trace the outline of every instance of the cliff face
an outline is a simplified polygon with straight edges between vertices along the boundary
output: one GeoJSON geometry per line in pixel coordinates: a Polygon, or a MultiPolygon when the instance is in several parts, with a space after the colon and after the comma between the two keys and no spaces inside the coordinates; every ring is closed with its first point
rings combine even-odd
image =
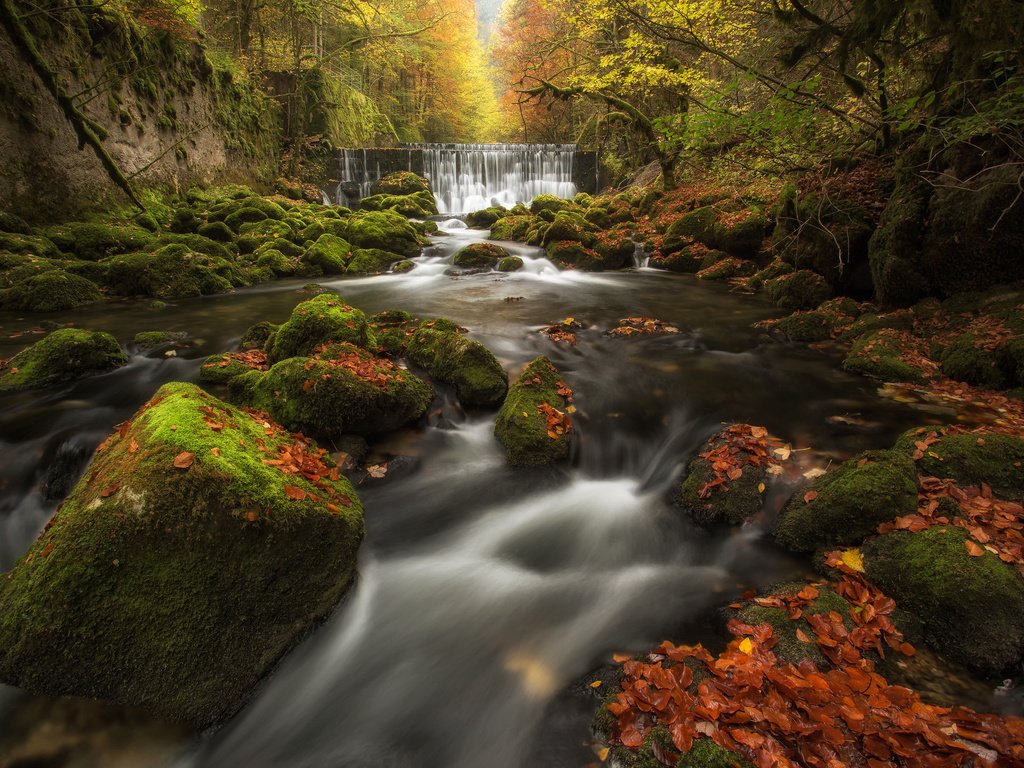
{"type": "MultiPolygon", "coordinates": [[[[48,12],[25,17],[34,43],[80,110],[94,123],[106,150],[136,187],[162,186],[181,189],[197,183],[242,182],[258,187],[270,185],[276,175],[280,137],[279,109],[256,85],[217,60],[199,44],[139,25],[116,11],[52,3],[48,12]]],[[[65,218],[121,195],[90,148],[80,149],[74,130],[53,97],[5,30],[0,29],[0,208],[33,220],[65,218]]]]}

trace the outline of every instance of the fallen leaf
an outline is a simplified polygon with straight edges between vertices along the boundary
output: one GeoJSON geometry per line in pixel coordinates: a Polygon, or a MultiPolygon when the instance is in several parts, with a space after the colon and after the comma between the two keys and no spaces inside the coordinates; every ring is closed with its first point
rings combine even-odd
{"type": "Polygon", "coordinates": [[[826,470],[819,468],[813,468],[803,473],[803,476],[805,479],[812,480],[822,476],[826,474],[826,470]]]}
{"type": "Polygon", "coordinates": [[[599,680],[594,680],[590,685],[591,688],[594,689],[601,687],[603,681],[599,680]]]}
{"type": "Polygon", "coordinates": [[[978,557],[984,555],[985,549],[973,541],[968,540],[964,542],[966,550],[971,557],[978,557]]]}
{"type": "Polygon", "coordinates": [[[194,453],[187,451],[183,451],[176,456],[173,461],[173,466],[179,469],[187,469],[193,465],[194,461],[194,453]]]}
{"type": "Polygon", "coordinates": [[[753,643],[750,638],[744,637],[740,642],[738,646],[739,650],[745,654],[750,655],[753,649],[753,643]]]}
{"type": "Polygon", "coordinates": [[[221,450],[217,447],[212,447],[210,450],[213,455],[219,457],[221,454],[221,450]]]}
{"type": "Polygon", "coordinates": [[[303,500],[306,498],[307,494],[304,489],[291,485],[285,485],[283,489],[286,496],[291,499],[296,500],[303,500]]]}
{"type": "Polygon", "coordinates": [[[864,567],[862,552],[856,548],[851,548],[843,551],[841,557],[843,563],[853,570],[859,573],[864,573],[864,567]]]}
{"type": "Polygon", "coordinates": [[[803,501],[808,504],[812,502],[816,499],[818,495],[817,491],[812,490],[805,493],[803,497],[803,501]]]}
{"type": "Polygon", "coordinates": [[[106,498],[111,496],[117,492],[120,488],[121,484],[115,482],[106,487],[100,494],[101,497],[106,498]]]}

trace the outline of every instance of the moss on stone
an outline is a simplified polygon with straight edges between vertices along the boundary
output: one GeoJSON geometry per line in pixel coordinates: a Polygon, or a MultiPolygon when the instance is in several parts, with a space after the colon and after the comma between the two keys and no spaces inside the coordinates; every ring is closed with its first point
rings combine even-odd
{"type": "Polygon", "coordinates": [[[843,363],[843,368],[852,372],[875,377],[887,381],[905,381],[915,383],[924,383],[926,378],[922,371],[906,362],[903,356],[908,353],[905,347],[906,342],[895,332],[883,330],[864,336],[856,341],[843,363]]]}
{"type": "Polygon", "coordinates": [[[287,427],[326,437],[335,437],[345,434],[369,435],[390,431],[416,421],[424,414],[433,397],[432,388],[418,377],[386,360],[377,358],[365,349],[346,343],[332,343],[314,357],[293,357],[277,363],[258,379],[254,377],[232,392],[241,391],[246,398],[245,402],[268,413],[287,427]]]}
{"type": "Polygon", "coordinates": [[[465,268],[494,268],[500,260],[511,255],[507,250],[495,244],[482,242],[468,245],[460,249],[453,257],[453,265],[465,268]]]}
{"type": "Polygon", "coordinates": [[[231,229],[223,222],[218,221],[216,222],[210,222],[203,224],[197,228],[197,233],[200,235],[215,241],[224,243],[234,241],[235,236],[231,229]]]}
{"type": "Polygon", "coordinates": [[[237,208],[223,219],[224,224],[230,228],[235,234],[239,233],[243,224],[262,221],[269,218],[263,211],[258,208],[248,205],[237,208]]]}
{"type": "Polygon", "coordinates": [[[421,192],[430,192],[429,182],[423,177],[410,171],[400,171],[386,175],[371,185],[371,194],[376,195],[384,194],[389,195],[409,195],[421,192]]]}
{"type": "Polygon", "coordinates": [[[273,245],[280,242],[287,242],[295,237],[290,227],[283,222],[269,219],[258,222],[243,224],[240,229],[240,233],[236,243],[239,252],[243,254],[253,253],[262,246],[268,244],[273,245]]]}
{"type": "Polygon", "coordinates": [[[808,270],[801,270],[767,280],[765,284],[770,299],[779,306],[790,310],[813,309],[829,298],[831,292],[825,280],[822,276],[808,270]]]}
{"type": "Polygon", "coordinates": [[[557,241],[564,241],[580,243],[587,247],[593,246],[597,240],[592,227],[581,215],[571,211],[560,211],[556,215],[544,234],[541,244],[545,246],[557,241]]]}
{"type": "Polygon", "coordinates": [[[247,329],[242,335],[240,344],[243,349],[250,349],[263,348],[272,334],[276,333],[279,329],[280,325],[265,321],[260,321],[247,329]]]}
{"type": "Polygon", "coordinates": [[[335,235],[324,233],[302,254],[302,261],[311,266],[319,268],[323,274],[332,275],[344,274],[347,268],[348,261],[351,257],[352,247],[347,241],[335,235]]]}
{"type": "Polygon", "coordinates": [[[6,232],[0,232],[0,250],[16,254],[25,254],[51,258],[56,258],[60,256],[60,252],[55,244],[45,237],[39,236],[6,232]]]}
{"type": "Polygon", "coordinates": [[[532,215],[510,215],[497,220],[490,228],[490,239],[495,240],[522,242],[526,240],[528,231],[535,220],[532,215]]]}
{"type": "Polygon", "coordinates": [[[89,375],[110,371],[128,363],[125,354],[112,335],[102,332],[94,332],[72,328],[64,328],[55,331],[11,358],[0,373],[0,391],[18,390],[52,385],[72,381],[89,375]]]}
{"type": "Polygon", "coordinates": [[[200,369],[199,381],[204,384],[225,385],[232,379],[255,368],[238,359],[229,353],[207,356],[200,369]]]}
{"type": "MultiPolygon", "coordinates": [[[[1024,438],[1000,434],[981,434],[965,434],[944,436],[929,446],[917,463],[921,475],[943,478],[951,478],[963,485],[979,485],[986,482],[999,496],[1018,499],[1024,497],[1024,438]]],[[[921,440],[921,434],[928,430],[914,429],[904,434],[893,449],[910,456],[914,451],[914,440],[921,440]]]]}
{"type": "Polygon", "coordinates": [[[488,406],[497,404],[505,396],[508,386],[506,373],[493,354],[483,345],[462,335],[455,324],[443,318],[421,324],[408,344],[408,357],[437,380],[453,385],[462,404],[488,406]]]}
{"type": "Polygon", "coordinates": [[[501,258],[496,267],[497,271],[502,272],[514,272],[523,268],[524,263],[521,257],[511,255],[501,258]]]}
{"type": "Polygon", "coordinates": [[[505,449],[508,463],[514,466],[540,466],[552,464],[566,459],[569,455],[571,438],[569,434],[557,435],[554,439],[548,434],[547,415],[539,409],[545,404],[564,413],[568,403],[557,391],[562,376],[546,356],[540,356],[532,361],[509,389],[504,402],[498,414],[494,429],[495,436],[505,449]]]}
{"type": "Polygon", "coordinates": [[[140,295],[164,298],[180,298],[228,292],[232,287],[248,284],[244,274],[233,264],[223,259],[196,252],[181,244],[171,244],[164,247],[151,254],[137,253],[109,257],[101,262],[107,267],[106,284],[114,294],[126,296],[140,295]]]}
{"type": "Polygon", "coordinates": [[[403,259],[402,257],[389,251],[375,248],[361,248],[353,251],[346,272],[352,275],[373,275],[386,273],[392,264],[403,259]]]}
{"type": "Polygon", "coordinates": [[[904,453],[897,451],[870,451],[850,460],[815,481],[809,489],[817,495],[809,502],[804,501],[806,493],[798,491],[783,508],[775,527],[775,537],[783,546],[796,551],[811,551],[821,546],[855,544],[872,534],[883,523],[917,511],[917,475],[913,462],[904,453]]]}
{"type": "Polygon", "coordinates": [[[27,278],[0,294],[0,306],[7,310],[37,312],[50,312],[71,309],[101,300],[102,296],[96,284],[84,278],[58,269],[54,269],[27,278]]]}
{"type": "Polygon", "coordinates": [[[696,275],[699,279],[708,280],[724,280],[751,275],[758,270],[754,262],[728,256],[699,271],[696,275]]]}
{"type": "Polygon", "coordinates": [[[413,260],[405,259],[404,260],[394,263],[391,268],[391,272],[398,274],[402,274],[410,271],[416,267],[416,264],[413,260]]]}
{"type": "Polygon", "coordinates": [[[943,655],[988,674],[998,674],[1020,661],[1024,647],[1024,580],[1016,570],[988,551],[978,558],[969,555],[964,546],[969,537],[962,528],[949,526],[929,528],[918,533],[898,531],[870,541],[863,548],[866,577],[922,622],[925,640],[943,655]]]}
{"type": "Polygon", "coordinates": [[[570,207],[572,204],[567,200],[548,194],[542,194],[535,197],[531,202],[529,207],[530,213],[535,214],[546,212],[556,213],[570,207]]]}
{"type": "Polygon", "coordinates": [[[498,221],[508,216],[510,211],[501,206],[492,206],[488,208],[472,212],[466,215],[465,222],[468,227],[482,229],[492,228],[498,221]]]}
{"type": "Polygon", "coordinates": [[[338,232],[356,248],[377,248],[395,253],[408,258],[418,256],[421,248],[420,237],[415,228],[402,216],[392,211],[366,212],[360,211],[347,219],[344,223],[344,232],[338,232]]]}
{"type": "MultiPolygon", "coordinates": [[[[784,662],[795,665],[803,661],[810,661],[821,669],[826,668],[830,665],[815,641],[804,643],[796,635],[798,629],[812,639],[816,634],[805,617],[833,612],[840,615],[849,630],[853,630],[855,626],[850,615],[851,604],[829,587],[821,586],[817,597],[802,609],[801,619],[791,620],[787,611],[777,607],[748,604],[737,613],[742,622],[752,625],[769,624],[777,641],[774,651],[784,662]]],[[[785,585],[769,591],[770,595],[794,594],[807,585],[785,585]]]]}
{"type": "Polygon", "coordinates": [[[183,245],[191,251],[203,254],[230,262],[234,261],[236,254],[231,248],[231,244],[224,244],[198,234],[165,234],[156,239],[148,250],[155,251],[166,245],[175,244],[183,245]]]}
{"type": "Polygon", "coordinates": [[[329,614],[353,579],[363,525],[361,505],[348,480],[322,477],[316,486],[299,474],[286,474],[264,463],[294,442],[285,432],[268,433],[263,422],[212,397],[191,384],[166,384],[131,420],[127,429],[112,436],[41,537],[0,584],[0,679],[39,693],[79,695],[141,706],[201,728],[223,719],[243,704],[255,685],[310,628],[329,614]],[[175,458],[187,453],[193,458],[186,469],[175,468],[175,458]],[[328,508],[325,500],[344,496],[349,503],[328,508]],[[211,418],[225,425],[218,432],[209,427],[211,418]],[[300,500],[288,485],[304,493],[300,500]]]}
{"type": "Polygon", "coordinates": [[[774,328],[784,334],[793,341],[810,343],[824,341],[830,338],[835,326],[833,320],[827,313],[815,311],[798,312],[774,322],[774,328]]]}
{"type": "Polygon", "coordinates": [[[425,218],[439,213],[433,195],[428,191],[420,191],[406,195],[399,195],[379,194],[364,198],[360,202],[360,209],[368,211],[379,211],[390,210],[408,218],[425,218]]]}
{"type": "MultiPolygon", "coordinates": [[[[709,527],[717,525],[739,525],[762,510],[763,497],[757,486],[767,480],[766,467],[759,468],[748,465],[742,466],[743,474],[739,479],[714,489],[706,498],[700,498],[700,489],[717,477],[710,462],[696,454],[690,461],[686,477],[680,487],[678,499],[679,503],[691,516],[698,525],[709,527]]],[[[715,449],[723,443],[719,435],[714,435],[704,444],[702,452],[715,449]]],[[[745,459],[745,453],[737,457],[745,459]]]]}
{"type": "Polygon", "coordinates": [[[981,387],[992,389],[1003,389],[1010,383],[1001,364],[999,351],[986,349],[981,343],[982,339],[976,334],[968,332],[958,336],[941,354],[940,361],[943,374],[950,378],[969,383],[981,387]]]}
{"type": "Polygon", "coordinates": [[[94,222],[74,222],[54,226],[47,228],[47,237],[62,251],[75,254],[81,260],[96,261],[108,256],[147,249],[155,240],[153,233],[134,225],[124,225],[94,222]]]}
{"type": "Polygon", "coordinates": [[[256,258],[255,263],[257,267],[267,269],[271,271],[275,277],[283,277],[295,275],[300,269],[301,263],[298,259],[290,258],[280,251],[276,249],[264,249],[256,258]]]}
{"type": "Polygon", "coordinates": [[[376,341],[362,311],[349,305],[340,297],[334,294],[322,294],[296,306],[289,320],[282,325],[268,342],[266,350],[271,361],[276,362],[290,357],[311,355],[318,346],[333,342],[348,342],[367,349],[375,348],[376,341]]]}
{"type": "Polygon", "coordinates": [[[148,332],[140,332],[135,335],[133,339],[134,343],[144,350],[152,349],[169,344],[182,341],[188,337],[188,334],[184,332],[166,331],[150,331],[148,332]]]}

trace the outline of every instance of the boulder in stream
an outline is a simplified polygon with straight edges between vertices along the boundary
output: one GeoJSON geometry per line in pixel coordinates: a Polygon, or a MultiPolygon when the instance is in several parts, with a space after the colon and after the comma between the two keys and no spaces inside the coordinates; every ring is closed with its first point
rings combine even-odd
{"type": "Polygon", "coordinates": [[[504,248],[492,243],[481,242],[473,243],[462,248],[454,255],[452,263],[456,266],[466,268],[494,268],[500,261],[512,255],[504,248]]]}
{"type": "Polygon", "coordinates": [[[64,383],[95,374],[113,370],[127,363],[126,355],[114,337],[104,332],[94,332],[73,328],[63,328],[53,332],[16,355],[0,368],[0,391],[19,390],[64,383]]]}
{"type": "Polygon", "coordinates": [[[544,466],[564,460],[569,457],[571,438],[571,421],[566,411],[570,403],[571,392],[562,380],[559,372],[546,356],[540,356],[532,361],[510,388],[495,423],[494,434],[505,449],[508,463],[514,466],[544,466]]]}
{"type": "Polygon", "coordinates": [[[319,295],[296,306],[290,318],[268,337],[265,348],[272,363],[292,357],[309,355],[320,345],[335,342],[347,342],[368,348],[374,347],[376,343],[362,311],[349,305],[338,295],[331,293],[319,295]]]}
{"type": "Polygon", "coordinates": [[[363,535],[362,507],[351,486],[312,442],[288,433],[264,417],[239,411],[187,383],[167,384],[98,449],[91,466],[34,545],[0,583],[0,679],[33,692],[100,698],[140,706],[201,728],[220,721],[238,709],[276,662],[334,608],[355,577],[356,553],[363,535]]]}
{"type": "Polygon", "coordinates": [[[454,386],[459,399],[463,404],[489,406],[498,404],[505,396],[508,386],[507,374],[493,354],[481,343],[464,337],[455,323],[443,318],[439,318],[421,324],[410,340],[407,349],[409,358],[436,379],[454,386]]]}

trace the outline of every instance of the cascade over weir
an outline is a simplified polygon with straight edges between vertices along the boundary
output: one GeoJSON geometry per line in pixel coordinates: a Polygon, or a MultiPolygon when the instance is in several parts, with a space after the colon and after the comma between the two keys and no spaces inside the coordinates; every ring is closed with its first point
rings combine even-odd
{"type": "Polygon", "coordinates": [[[568,199],[580,191],[595,192],[600,186],[600,169],[597,152],[578,150],[574,144],[407,144],[395,149],[343,149],[338,151],[335,177],[324,185],[324,194],[337,204],[350,205],[370,194],[371,185],[381,177],[396,171],[414,171],[430,180],[440,214],[457,215],[499,204],[509,208],[517,202],[527,203],[539,194],[549,194],[568,199]]]}

